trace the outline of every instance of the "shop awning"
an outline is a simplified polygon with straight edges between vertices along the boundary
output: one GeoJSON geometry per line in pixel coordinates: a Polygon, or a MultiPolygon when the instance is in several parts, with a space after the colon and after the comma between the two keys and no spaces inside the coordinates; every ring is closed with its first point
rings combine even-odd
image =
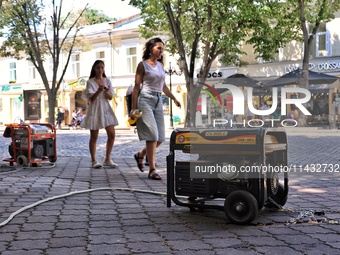
{"type": "Polygon", "coordinates": [[[234,85],[240,87],[260,87],[261,83],[261,82],[258,81],[243,74],[236,73],[224,79],[221,83],[224,84],[229,84],[234,85]]]}
{"type": "MultiPolygon", "coordinates": [[[[299,85],[299,79],[303,78],[302,77],[302,69],[299,69],[292,71],[276,79],[263,84],[264,87],[276,87],[288,85],[299,85]]],[[[308,80],[310,87],[310,89],[313,89],[312,85],[317,85],[327,84],[329,85],[335,82],[339,79],[338,77],[322,73],[320,73],[309,70],[309,75],[308,80]]]]}
{"type": "Polygon", "coordinates": [[[228,90],[224,85],[228,84],[233,85],[239,87],[249,87],[253,88],[253,94],[256,95],[261,95],[267,93],[266,89],[262,86],[262,82],[259,81],[249,77],[243,74],[238,73],[230,76],[226,78],[221,82],[214,85],[215,89],[217,90],[220,95],[228,90]]]}

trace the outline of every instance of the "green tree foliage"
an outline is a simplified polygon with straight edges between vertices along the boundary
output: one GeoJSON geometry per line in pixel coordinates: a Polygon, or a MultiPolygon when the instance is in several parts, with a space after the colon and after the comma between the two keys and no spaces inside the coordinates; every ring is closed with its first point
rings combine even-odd
{"type": "Polygon", "coordinates": [[[33,63],[40,75],[48,96],[49,106],[49,122],[54,123],[55,116],[54,111],[56,104],[57,93],[63,80],[65,74],[75,45],[77,40],[77,35],[81,27],[78,24],[79,19],[88,6],[86,5],[77,18],[70,25],[68,29],[62,30],[62,29],[72,13],[68,12],[65,18],[61,18],[63,0],[59,0],[59,5],[56,5],[55,1],[51,0],[52,6],[52,13],[48,16],[45,11],[44,1],[28,0],[12,0],[4,2],[0,12],[0,27],[5,28],[1,30],[1,35],[6,39],[0,48],[0,55],[7,57],[11,56],[18,59],[25,58],[33,63]],[[45,63],[47,55],[52,56],[52,74],[47,73],[45,68],[49,68],[45,63]],[[60,58],[62,54],[66,54],[66,58],[64,66],[60,66],[61,64],[60,58]],[[62,71],[58,74],[59,66],[62,71]]]}
{"type": "Polygon", "coordinates": [[[254,51],[265,60],[272,60],[273,53],[277,53],[278,48],[282,48],[293,39],[299,40],[300,34],[296,20],[292,19],[292,12],[291,7],[286,4],[285,2],[280,0],[276,1],[263,1],[259,4],[253,4],[252,8],[256,9],[250,13],[248,11],[244,14],[250,17],[253,25],[249,36],[245,43],[251,44],[254,48],[254,51]]]}
{"type": "MultiPolygon", "coordinates": [[[[90,8],[85,10],[79,21],[79,24],[86,25],[90,25],[102,23],[106,22],[115,21],[116,19],[108,16],[101,11],[100,10],[92,9],[91,10],[90,8]]],[[[72,24],[73,21],[79,17],[82,11],[83,10],[78,10],[76,11],[70,15],[70,18],[68,19],[68,23],[72,24]]]]}
{"type": "Polygon", "coordinates": [[[115,20],[115,19],[110,17],[106,15],[101,11],[94,9],[87,9],[84,13],[83,17],[87,22],[88,25],[96,24],[100,23],[109,22],[115,20]]]}

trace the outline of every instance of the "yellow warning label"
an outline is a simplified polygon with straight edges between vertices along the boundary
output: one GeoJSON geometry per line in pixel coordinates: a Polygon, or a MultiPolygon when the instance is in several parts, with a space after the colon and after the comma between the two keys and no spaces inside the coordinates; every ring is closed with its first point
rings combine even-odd
{"type": "Polygon", "coordinates": [[[228,132],[224,131],[213,131],[211,132],[207,132],[206,131],[205,136],[227,136],[228,132]]]}
{"type": "MultiPolygon", "coordinates": [[[[190,132],[186,133],[182,133],[177,135],[176,144],[256,144],[256,136],[254,135],[243,135],[227,138],[227,137],[219,139],[220,140],[211,140],[207,139],[200,135],[193,133],[188,133],[190,132]]],[[[223,131],[211,131],[209,135],[205,134],[205,137],[220,136],[222,136],[223,131]]]]}

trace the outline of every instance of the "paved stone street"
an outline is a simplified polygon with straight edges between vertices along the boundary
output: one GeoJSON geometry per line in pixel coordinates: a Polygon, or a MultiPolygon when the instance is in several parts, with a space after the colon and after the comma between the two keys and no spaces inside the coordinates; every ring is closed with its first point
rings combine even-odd
{"type": "MultiPolygon", "coordinates": [[[[166,196],[160,194],[166,192],[166,157],[170,151],[168,141],[159,148],[157,155],[158,172],[163,176],[162,181],[149,180],[146,173],[139,172],[133,156],[143,145],[132,130],[117,130],[116,140],[112,159],[119,164],[119,169],[91,169],[88,147],[89,130],[57,130],[57,143],[58,159],[54,167],[44,163],[42,167],[19,168],[9,168],[7,162],[0,161],[0,225],[14,212],[28,205],[53,197],[54,199],[37,205],[20,213],[0,229],[0,255],[55,255],[152,254],[267,254],[340,254],[340,170],[306,175],[291,173],[289,179],[289,193],[288,200],[283,210],[273,211],[266,209],[260,210],[256,219],[250,225],[236,225],[230,223],[223,211],[207,210],[200,212],[192,212],[187,208],[173,204],[169,209],[166,205],[166,196]],[[316,221],[311,221],[307,215],[295,224],[289,222],[299,216],[301,212],[307,213],[309,209],[314,209],[316,221]],[[137,192],[127,191],[122,189],[133,189],[137,192]]],[[[288,131],[288,158],[291,165],[327,164],[327,169],[340,163],[340,133],[332,130],[303,130],[297,131],[288,131]]],[[[0,160],[9,157],[8,150],[10,139],[3,137],[1,129],[0,144],[0,160]]],[[[104,129],[100,134],[97,153],[100,160],[104,159],[106,135],[104,129]]],[[[169,141],[170,130],[166,135],[169,141]]]]}

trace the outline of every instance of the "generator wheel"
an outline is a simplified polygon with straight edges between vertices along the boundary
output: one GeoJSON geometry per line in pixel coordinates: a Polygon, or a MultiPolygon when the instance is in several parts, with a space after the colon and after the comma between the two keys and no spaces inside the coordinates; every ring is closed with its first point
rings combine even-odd
{"type": "Polygon", "coordinates": [[[264,206],[267,208],[275,208],[279,209],[286,204],[288,198],[288,194],[285,195],[285,193],[286,193],[282,184],[279,184],[278,189],[276,194],[269,197],[275,202],[270,201],[269,199],[265,202],[264,206]]]}
{"type": "Polygon", "coordinates": [[[26,156],[22,155],[20,155],[18,156],[16,161],[19,166],[23,167],[27,167],[28,166],[27,162],[28,164],[26,156]]]}
{"type": "Polygon", "coordinates": [[[249,223],[256,218],[258,211],[258,203],[256,199],[250,192],[243,190],[237,190],[232,192],[226,197],[224,205],[224,210],[226,215],[230,221],[236,224],[245,224],[249,223]]]}

